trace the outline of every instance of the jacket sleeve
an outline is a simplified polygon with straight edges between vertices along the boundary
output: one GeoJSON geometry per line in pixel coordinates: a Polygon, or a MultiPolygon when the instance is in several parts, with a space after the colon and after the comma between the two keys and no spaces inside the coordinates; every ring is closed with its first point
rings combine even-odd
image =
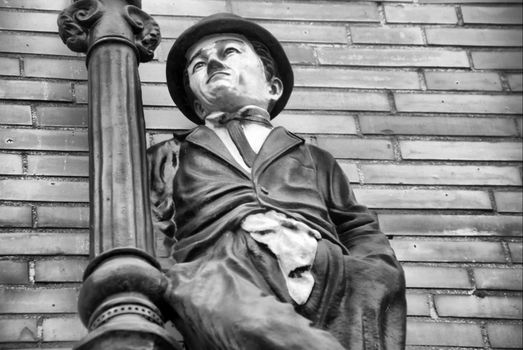
{"type": "Polygon", "coordinates": [[[350,319],[348,329],[351,335],[351,349],[371,348],[376,349],[405,349],[406,322],[405,280],[403,270],[395,256],[386,236],[381,232],[376,218],[365,206],[358,204],[348,181],[339,165],[329,153],[316,148],[312,152],[316,160],[319,184],[328,208],[331,219],[335,225],[340,241],[349,251],[349,255],[345,257],[346,275],[346,282],[350,287],[351,292],[348,297],[350,319]]]}
{"type": "Polygon", "coordinates": [[[367,207],[358,203],[347,179],[341,168],[334,158],[327,152],[313,146],[312,152],[317,168],[319,186],[327,206],[331,220],[335,224],[338,237],[341,243],[348,249],[351,254],[364,256],[377,249],[384,251],[392,252],[387,238],[380,230],[378,222],[375,215],[368,210],[367,207]]]}
{"type": "Polygon", "coordinates": [[[180,142],[175,139],[171,139],[150,147],[147,151],[147,157],[151,206],[154,233],[156,237],[164,236],[164,246],[169,250],[175,242],[176,225],[174,220],[176,212],[173,199],[173,181],[178,165],[178,157],[180,142]]]}

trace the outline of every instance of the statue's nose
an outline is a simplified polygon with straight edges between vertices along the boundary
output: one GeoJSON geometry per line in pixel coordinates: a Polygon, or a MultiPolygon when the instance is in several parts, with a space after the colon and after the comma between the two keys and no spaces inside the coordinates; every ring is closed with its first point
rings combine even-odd
{"type": "Polygon", "coordinates": [[[216,57],[211,57],[208,62],[207,65],[207,74],[209,75],[215,72],[216,71],[223,70],[225,67],[223,63],[216,57]]]}

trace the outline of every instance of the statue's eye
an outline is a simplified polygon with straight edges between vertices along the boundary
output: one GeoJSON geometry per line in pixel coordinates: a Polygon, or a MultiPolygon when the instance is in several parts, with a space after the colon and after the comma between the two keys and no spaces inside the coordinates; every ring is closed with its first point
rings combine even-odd
{"type": "Polygon", "coordinates": [[[200,62],[195,63],[193,67],[193,72],[195,72],[201,68],[203,68],[205,64],[203,61],[198,61],[200,62]]]}
{"type": "Polygon", "coordinates": [[[237,48],[233,47],[227,47],[224,51],[224,56],[227,56],[235,53],[239,53],[240,52],[237,48]]]}

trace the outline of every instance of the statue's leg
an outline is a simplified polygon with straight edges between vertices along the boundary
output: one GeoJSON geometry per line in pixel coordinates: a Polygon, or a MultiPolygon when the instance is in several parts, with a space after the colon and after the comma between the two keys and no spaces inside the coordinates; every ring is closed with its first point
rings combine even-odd
{"type": "Polygon", "coordinates": [[[293,305],[279,300],[252,259],[248,244],[249,237],[240,232],[228,232],[211,248],[206,255],[193,262],[177,264],[167,273],[171,283],[165,297],[180,318],[174,320],[186,340],[189,350],[216,349],[234,350],[239,349],[259,350],[282,349],[325,349],[340,350],[344,348],[329,332],[311,327],[311,321],[296,312],[293,305]]]}

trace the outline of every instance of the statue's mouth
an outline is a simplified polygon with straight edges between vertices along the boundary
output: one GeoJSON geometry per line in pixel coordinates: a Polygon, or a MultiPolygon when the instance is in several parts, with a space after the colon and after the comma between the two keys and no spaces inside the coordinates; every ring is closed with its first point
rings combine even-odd
{"type": "Polygon", "coordinates": [[[227,76],[231,74],[225,71],[217,71],[213,73],[208,77],[207,82],[208,83],[212,80],[217,77],[223,76],[227,76]]]}

